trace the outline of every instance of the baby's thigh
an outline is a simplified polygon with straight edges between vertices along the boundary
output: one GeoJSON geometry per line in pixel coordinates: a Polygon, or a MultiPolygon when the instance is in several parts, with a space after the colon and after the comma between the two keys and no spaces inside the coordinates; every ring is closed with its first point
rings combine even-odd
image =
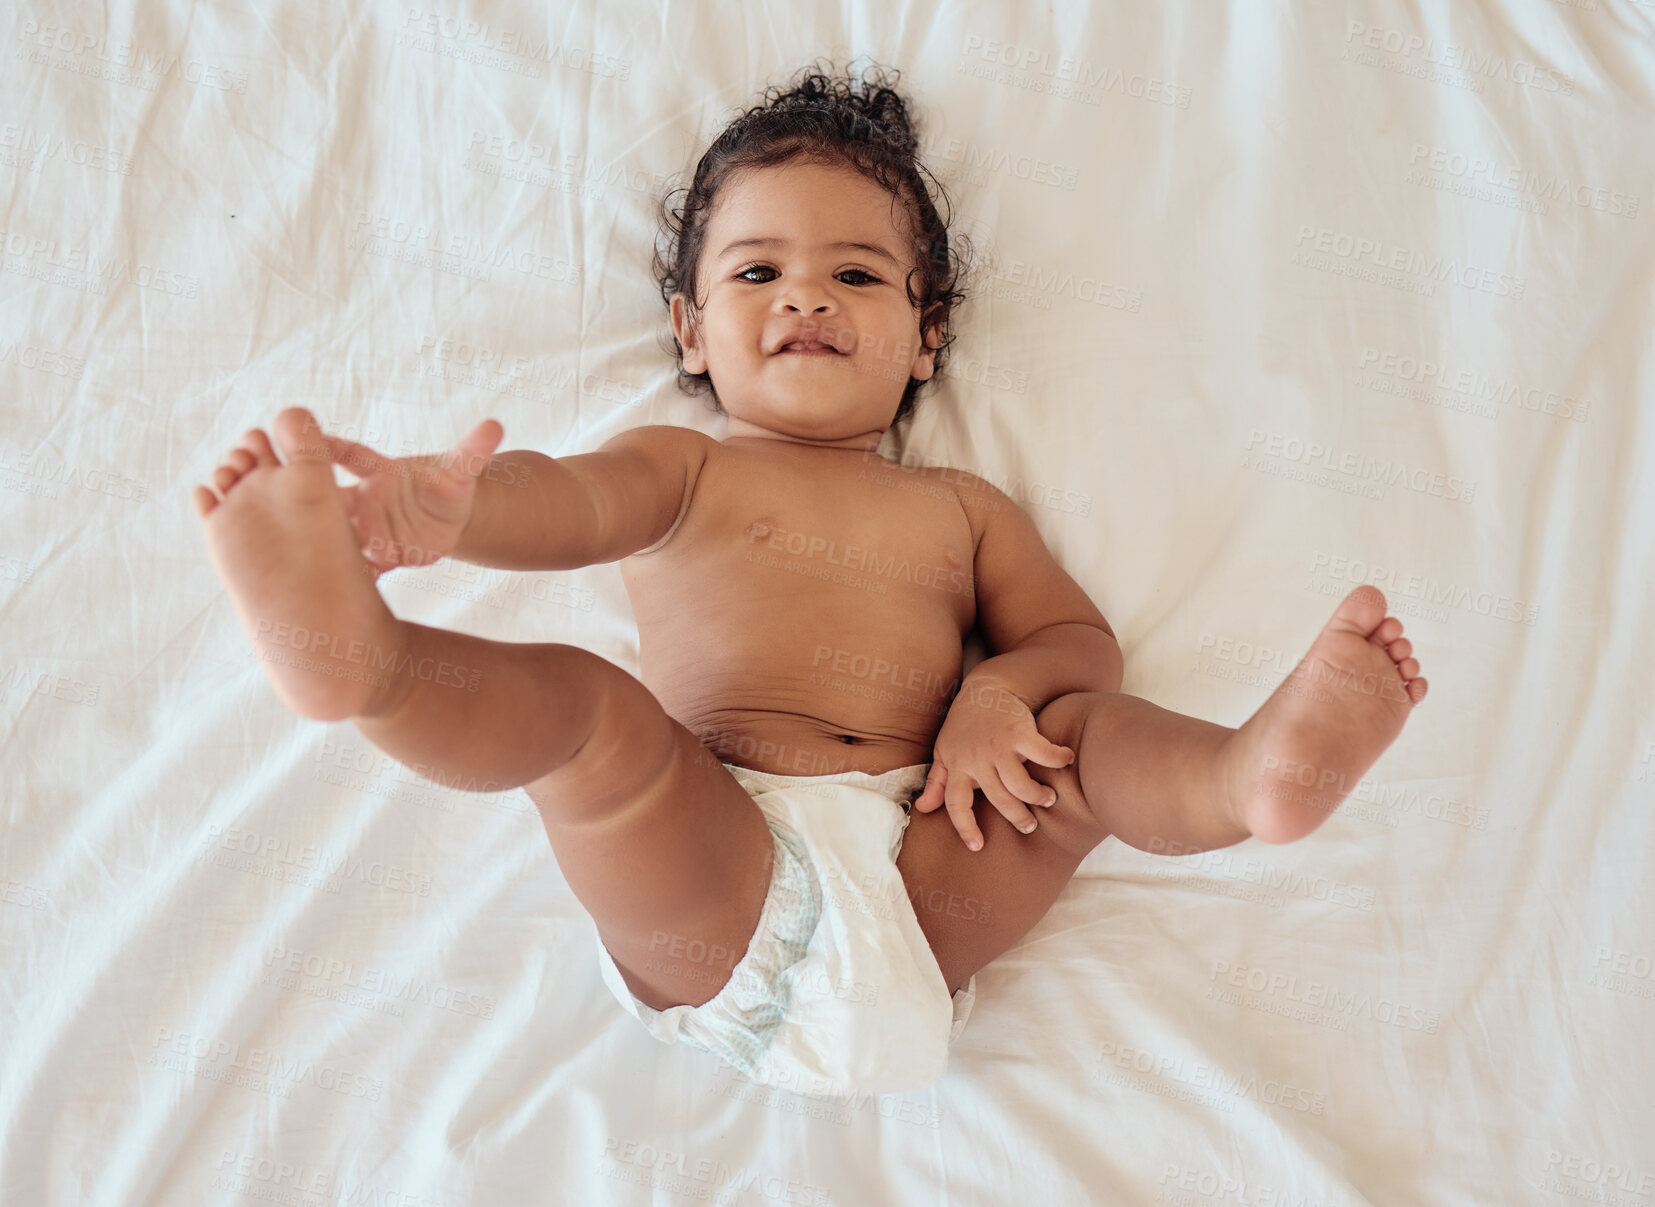
{"type": "Polygon", "coordinates": [[[619,670],[599,705],[593,734],[567,764],[525,788],[539,809],[555,858],[574,894],[593,919],[604,944],[634,995],[653,1008],[705,1003],[721,989],[750,944],[770,885],[772,836],[760,809],[731,773],[637,681],[619,670]]]}
{"type": "MultiPolygon", "coordinates": [[[[1057,800],[1052,806],[1033,810],[1040,823],[1034,832],[1024,836],[978,792],[976,816],[985,844],[977,853],[968,850],[944,809],[912,814],[897,863],[921,927],[942,970],[950,994],[964,986],[970,976],[1018,942],[1044,916],[1085,857],[1106,835],[1082,797],[1075,765],[1054,770],[1031,763],[1026,765],[1032,778],[1055,789],[1057,800]]],[[[1065,746],[1079,741],[1078,725],[1070,735],[1065,710],[1058,710],[1047,724],[1045,714],[1036,720],[1043,735],[1065,746]]]]}

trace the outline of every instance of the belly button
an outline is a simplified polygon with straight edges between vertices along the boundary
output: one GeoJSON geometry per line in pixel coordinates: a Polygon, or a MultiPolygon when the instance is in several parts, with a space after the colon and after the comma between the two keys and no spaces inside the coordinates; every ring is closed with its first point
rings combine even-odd
{"type": "Polygon", "coordinates": [[[750,541],[755,541],[763,538],[769,534],[771,526],[763,521],[756,521],[749,525],[746,531],[750,541]]]}

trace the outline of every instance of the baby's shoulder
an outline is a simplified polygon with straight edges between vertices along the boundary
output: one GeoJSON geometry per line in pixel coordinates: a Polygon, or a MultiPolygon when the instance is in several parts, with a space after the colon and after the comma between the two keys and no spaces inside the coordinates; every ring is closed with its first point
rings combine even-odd
{"type": "Polygon", "coordinates": [[[1007,508],[1018,506],[1005,492],[980,475],[957,467],[932,465],[921,468],[925,478],[939,493],[946,492],[952,496],[964,514],[972,530],[973,544],[979,542],[987,525],[1007,508]]]}
{"type": "Polygon", "coordinates": [[[945,466],[926,466],[926,472],[932,481],[951,487],[960,497],[963,504],[970,508],[998,507],[1011,502],[1010,497],[988,480],[975,473],[961,468],[945,466]]]}

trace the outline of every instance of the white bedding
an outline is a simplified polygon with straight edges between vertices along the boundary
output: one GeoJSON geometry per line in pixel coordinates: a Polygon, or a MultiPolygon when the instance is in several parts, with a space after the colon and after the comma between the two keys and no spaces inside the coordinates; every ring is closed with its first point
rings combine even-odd
{"type": "MultiPolygon", "coordinates": [[[[1655,2],[1640,0],[1423,5],[1016,4],[881,3],[360,6],[22,3],[0,28],[0,597],[4,818],[0,881],[0,1201],[9,1204],[1080,1204],[1655,1204],[1655,641],[1655,2]],[[1432,693],[1344,808],[1308,840],[1168,860],[1106,841],[1031,935],[979,975],[977,1006],[945,1080],[926,1093],[837,1102],[751,1091],[708,1056],[656,1044],[604,992],[587,926],[524,796],[436,787],[375,751],[352,727],[297,720],[267,687],[206,558],[187,495],[245,430],[295,402],[389,454],[437,450],[492,414],[515,446],[568,456],[646,422],[724,430],[703,401],[677,392],[649,262],[656,198],[736,108],[817,54],[899,65],[965,230],[991,251],[961,319],[952,374],[884,451],[979,472],[1016,496],[1122,637],[1127,690],[1179,711],[1237,725],[1269,694],[1351,585],[1375,581],[1407,624],[1432,693]]],[[[502,640],[574,642],[636,671],[636,631],[615,566],[522,576],[447,563],[385,580],[397,614],[502,640]]]]}

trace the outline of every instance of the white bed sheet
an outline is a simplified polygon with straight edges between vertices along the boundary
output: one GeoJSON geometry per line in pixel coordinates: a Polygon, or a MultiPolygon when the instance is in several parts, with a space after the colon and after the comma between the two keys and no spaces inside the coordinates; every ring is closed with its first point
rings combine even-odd
{"type": "MultiPolygon", "coordinates": [[[[894,1203],[1655,1204],[1655,810],[1655,474],[1655,2],[1042,5],[907,3],[362,6],[23,3],[0,29],[0,577],[4,839],[0,866],[0,1201],[10,1204],[894,1203]],[[735,108],[815,55],[863,54],[904,68],[931,160],[986,255],[947,380],[885,451],[980,472],[1016,496],[1122,636],[1128,692],[1230,725],[1264,700],[1351,585],[1374,580],[1407,623],[1432,695],[1347,805],[1307,841],[1168,860],[1106,842],[1027,939],[980,974],[977,1007],[945,1081],[925,1093],[838,1102],[751,1091],[709,1057],[651,1041],[600,985],[590,931],[523,796],[439,788],[383,757],[350,727],[295,719],[267,688],[208,563],[186,495],[245,430],[295,402],[387,453],[435,450],[492,414],[515,446],[567,456],[644,422],[722,430],[722,419],[675,389],[649,266],[656,197],[735,108]]],[[[571,641],[636,671],[636,632],[615,566],[523,576],[446,564],[386,580],[398,614],[499,639],[571,641]]]]}

